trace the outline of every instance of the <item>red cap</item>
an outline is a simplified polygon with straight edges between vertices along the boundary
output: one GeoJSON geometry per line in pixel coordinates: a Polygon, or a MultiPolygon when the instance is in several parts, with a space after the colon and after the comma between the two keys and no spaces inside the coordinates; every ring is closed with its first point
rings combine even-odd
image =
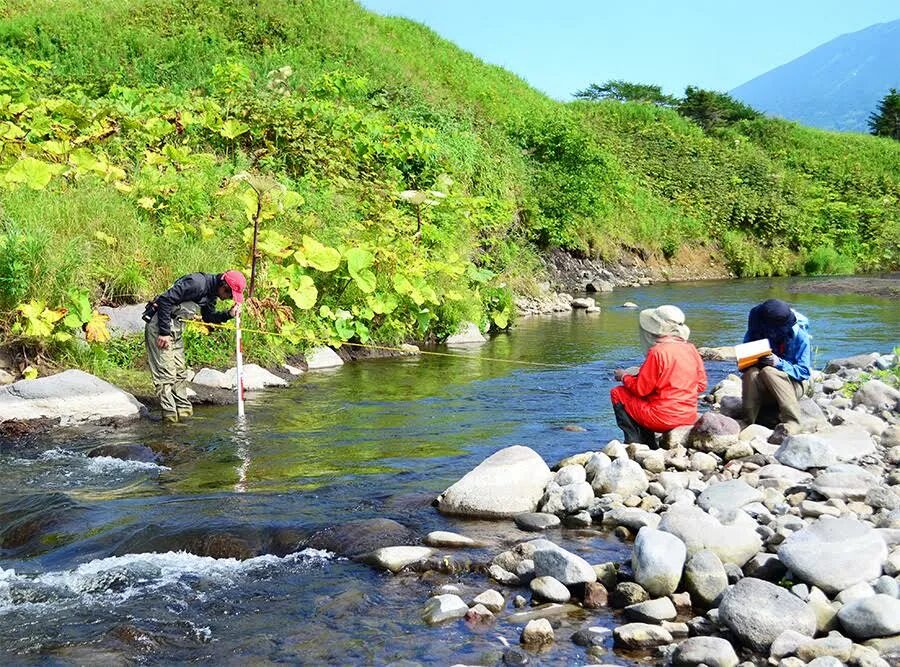
{"type": "Polygon", "coordinates": [[[222,278],[225,283],[232,291],[232,300],[236,303],[242,303],[244,299],[243,293],[246,286],[246,280],[241,272],[234,270],[228,270],[222,276],[222,278]]]}

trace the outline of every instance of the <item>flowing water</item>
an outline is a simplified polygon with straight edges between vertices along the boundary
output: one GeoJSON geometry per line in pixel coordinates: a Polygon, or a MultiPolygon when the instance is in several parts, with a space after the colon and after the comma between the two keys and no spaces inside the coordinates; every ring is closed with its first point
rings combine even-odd
{"type": "MultiPolygon", "coordinates": [[[[201,408],[189,426],[167,427],[145,421],[116,431],[61,431],[35,444],[0,448],[0,662],[21,664],[91,664],[201,662],[221,663],[384,664],[403,660],[432,665],[496,663],[506,642],[516,646],[521,627],[501,620],[488,629],[468,628],[463,620],[429,628],[420,621],[421,607],[436,584],[459,579],[470,597],[490,585],[482,574],[447,577],[384,574],[358,562],[297,545],[318,529],[374,516],[395,519],[421,535],[436,529],[454,530],[486,540],[493,546],[470,555],[477,562],[526,537],[509,522],[468,521],[439,515],[429,501],[493,451],[511,444],[527,444],[552,464],[564,456],[596,448],[618,435],[608,400],[613,368],[640,363],[635,311],[616,307],[627,300],[646,306],[672,302],[685,309],[695,345],[718,346],[740,341],[749,307],[771,296],[784,297],[810,318],[817,367],[834,357],[892,348],[897,342],[898,307],[886,297],[812,295],[798,279],[659,285],[598,296],[602,314],[577,313],[520,320],[513,332],[455,356],[366,361],[304,376],[289,389],[258,393],[249,400],[247,427],[236,429],[233,408],[201,408]],[[142,443],[166,454],[166,466],[84,455],[98,444],[142,443]],[[546,367],[488,361],[482,357],[559,364],[546,367]],[[242,559],[192,555],[239,555],[242,559]],[[585,431],[562,430],[573,423],[585,431]]],[[[549,536],[596,562],[627,559],[631,548],[601,530],[552,530],[549,536]]],[[[557,631],[557,645],[537,662],[589,662],[583,649],[567,640],[572,631],[591,625],[611,627],[622,619],[604,610],[568,616],[557,631]]],[[[654,662],[651,656],[614,654],[610,642],[605,663],[654,662]]],[[[733,369],[728,362],[707,362],[711,385],[733,369]]]]}

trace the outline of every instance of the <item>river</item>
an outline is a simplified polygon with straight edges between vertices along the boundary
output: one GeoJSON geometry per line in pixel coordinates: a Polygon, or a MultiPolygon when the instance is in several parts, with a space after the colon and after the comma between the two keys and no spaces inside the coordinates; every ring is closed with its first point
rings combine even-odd
{"type": "MultiPolygon", "coordinates": [[[[434,529],[455,530],[498,545],[472,555],[494,554],[525,535],[510,522],[467,521],[440,516],[429,501],[492,452],[511,443],[533,447],[551,466],[563,456],[598,448],[618,435],[608,400],[613,368],[640,363],[635,311],[618,307],[627,300],[647,307],[671,302],[684,308],[696,346],[715,346],[739,343],[749,307],[771,296],[785,298],[810,318],[816,367],[831,358],[894,348],[900,311],[892,299],[854,295],[818,295],[805,290],[803,279],[658,284],[596,296],[603,311],[521,319],[512,332],[451,357],[434,356],[368,361],[303,376],[289,389],[259,393],[249,398],[247,427],[236,429],[232,408],[201,407],[189,426],[165,427],[148,421],[111,431],[62,431],[24,447],[0,449],[0,517],[6,532],[0,550],[0,661],[18,664],[214,662],[218,663],[386,664],[404,660],[428,665],[495,664],[502,655],[504,640],[516,646],[521,627],[500,620],[488,630],[472,630],[461,621],[430,628],[421,622],[420,612],[432,588],[446,579],[413,574],[391,575],[313,549],[290,553],[299,540],[318,529],[368,517],[390,517],[423,535],[434,529]],[[247,540],[261,555],[241,561],[180,553],[133,553],[139,544],[172,545],[191,533],[208,534],[210,525],[247,540]],[[83,456],[88,449],[103,443],[143,443],[172,454],[170,467],[83,456]],[[486,359],[559,364],[553,368],[486,359]],[[40,530],[29,539],[37,516],[40,530]],[[573,423],[584,431],[562,430],[573,423]]],[[[597,529],[551,531],[548,537],[576,549],[592,562],[628,559],[630,546],[597,529]]],[[[610,610],[570,616],[559,631],[557,645],[542,660],[586,662],[584,649],[567,640],[578,627],[620,623],[610,610]]],[[[490,586],[482,575],[466,574],[461,582],[472,595],[490,586]]],[[[707,362],[711,385],[733,370],[728,362],[707,362]]],[[[610,645],[606,663],[634,664],[641,656],[615,655],[610,645]]]]}

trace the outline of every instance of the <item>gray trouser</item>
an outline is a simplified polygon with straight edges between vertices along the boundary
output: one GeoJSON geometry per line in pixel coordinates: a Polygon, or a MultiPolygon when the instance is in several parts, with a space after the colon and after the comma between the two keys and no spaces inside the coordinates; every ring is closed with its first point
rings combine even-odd
{"type": "Polygon", "coordinates": [[[762,408],[777,407],[779,421],[785,423],[800,423],[801,419],[799,400],[804,394],[805,390],[803,383],[796,381],[782,371],[770,366],[759,367],[755,366],[744,371],[742,379],[742,401],[745,420],[755,424],[762,408]]]}
{"type": "Polygon", "coordinates": [[[190,308],[183,309],[179,306],[173,314],[171,328],[172,343],[168,349],[161,349],[156,345],[159,334],[156,314],[145,326],[145,343],[152,380],[164,415],[191,415],[192,405],[187,394],[187,369],[185,359],[183,334],[184,326],[181,318],[190,315],[190,308]]]}

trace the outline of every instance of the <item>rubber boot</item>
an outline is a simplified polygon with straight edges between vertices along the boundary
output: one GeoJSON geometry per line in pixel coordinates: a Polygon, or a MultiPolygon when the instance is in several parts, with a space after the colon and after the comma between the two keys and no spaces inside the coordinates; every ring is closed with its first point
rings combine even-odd
{"type": "Polygon", "coordinates": [[[177,412],[177,416],[179,420],[182,420],[193,417],[193,408],[179,408],[177,412]]]}
{"type": "Polygon", "coordinates": [[[179,421],[179,414],[172,412],[165,412],[164,410],[162,417],[164,423],[171,424],[177,424],[179,421]]]}

